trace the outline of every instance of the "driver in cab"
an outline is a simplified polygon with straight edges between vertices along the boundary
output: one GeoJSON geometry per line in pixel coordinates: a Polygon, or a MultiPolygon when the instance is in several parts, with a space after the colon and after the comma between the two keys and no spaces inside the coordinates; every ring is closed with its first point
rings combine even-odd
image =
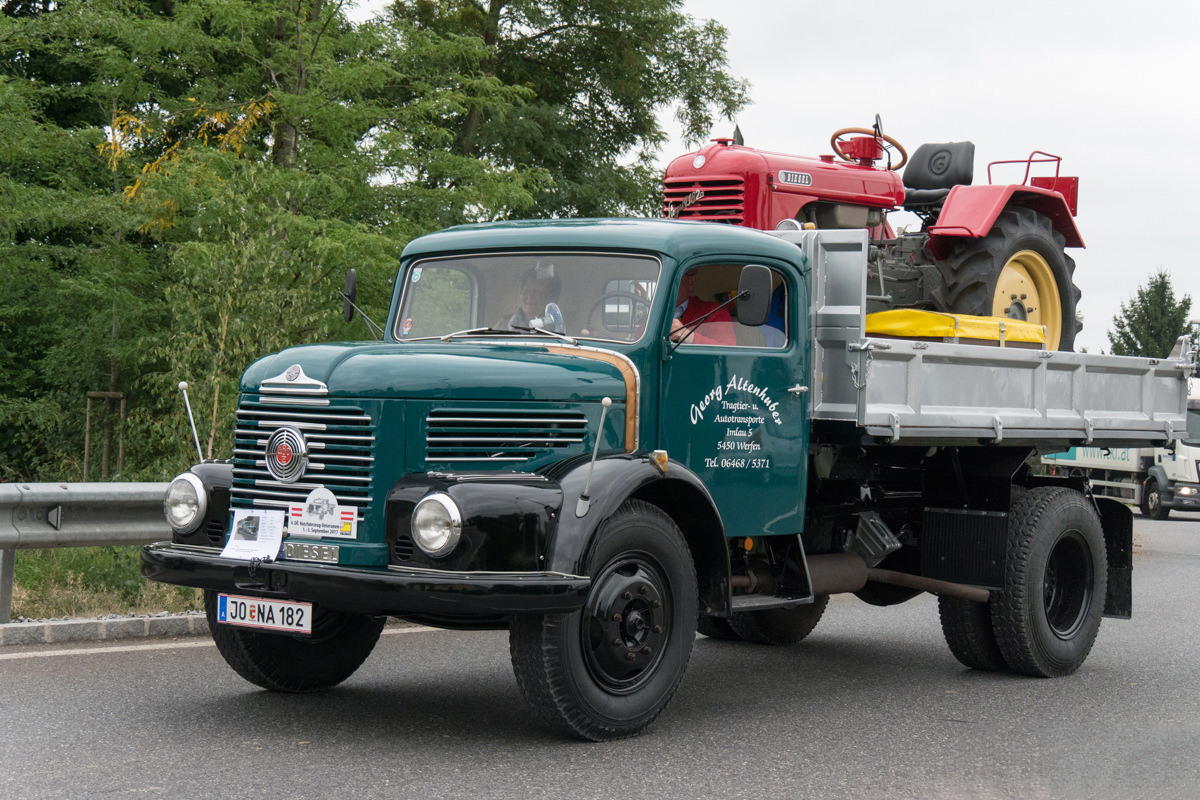
{"type": "Polygon", "coordinates": [[[695,294],[697,278],[697,271],[693,269],[684,274],[681,279],[671,329],[670,337],[672,341],[684,343],[721,345],[736,345],[736,338],[728,306],[718,309],[697,326],[693,324],[718,307],[721,303],[702,299],[695,294]]]}
{"type": "Polygon", "coordinates": [[[542,321],[547,315],[547,305],[556,301],[561,291],[561,280],[555,273],[554,263],[539,261],[536,266],[529,268],[521,275],[520,284],[519,306],[515,313],[501,320],[495,327],[502,330],[523,330],[529,328],[531,320],[538,320],[540,324],[546,324],[542,321]]]}

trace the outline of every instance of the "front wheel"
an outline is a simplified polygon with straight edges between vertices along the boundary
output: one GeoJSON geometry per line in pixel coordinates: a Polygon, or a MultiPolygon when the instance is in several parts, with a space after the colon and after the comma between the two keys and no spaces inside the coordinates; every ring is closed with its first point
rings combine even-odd
{"type": "Polygon", "coordinates": [[[997,644],[1005,662],[1015,671],[1041,677],[1054,677],[1072,674],[1086,659],[1099,631],[1107,591],[1107,561],[1104,538],[1098,513],[1082,493],[1062,487],[1037,487],[1015,500],[1010,515],[1003,590],[992,595],[991,616],[997,644]]]}
{"type": "Polygon", "coordinates": [[[266,633],[216,622],[217,592],[205,590],[205,605],[208,624],[218,650],[227,663],[243,678],[265,689],[293,693],[319,691],[338,684],[350,677],[372,652],[387,618],[329,611],[315,607],[311,636],[266,633]]]}
{"type": "Polygon", "coordinates": [[[1163,505],[1161,489],[1157,481],[1150,477],[1144,484],[1141,507],[1141,514],[1156,520],[1164,520],[1168,518],[1171,509],[1163,505]]]}
{"type": "Polygon", "coordinates": [[[622,738],[643,730],[666,707],[680,683],[692,650],[698,618],[698,595],[694,569],[687,543],[673,521],[660,508],[632,499],[623,504],[597,534],[586,563],[593,582],[583,609],[569,614],[515,617],[510,626],[510,652],[514,673],[523,694],[540,718],[555,728],[590,741],[622,738]]]}

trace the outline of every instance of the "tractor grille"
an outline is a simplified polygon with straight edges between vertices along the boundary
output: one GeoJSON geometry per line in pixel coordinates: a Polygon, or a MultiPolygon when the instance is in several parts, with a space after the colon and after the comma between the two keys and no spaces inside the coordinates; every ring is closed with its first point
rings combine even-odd
{"type": "Polygon", "coordinates": [[[583,444],[586,431],[586,418],[582,413],[562,411],[511,411],[439,409],[431,412],[426,420],[426,460],[431,463],[508,462],[524,462],[551,451],[583,444]]]}
{"type": "Polygon", "coordinates": [[[743,224],[745,216],[745,196],[743,180],[732,176],[724,177],[710,177],[702,179],[667,179],[664,183],[664,216],[682,219],[712,221],[734,224],[743,224]],[[695,196],[683,209],[679,207],[694,193],[703,193],[695,196]]]}
{"type": "Polygon", "coordinates": [[[290,504],[302,503],[313,489],[324,487],[333,492],[339,504],[357,506],[360,522],[370,502],[374,445],[372,420],[362,409],[348,406],[309,407],[286,405],[244,399],[238,408],[234,447],[232,501],[234,507],[286,507],[290,504]],[[282,427],[295,428],[302,433],[309,451],[309,463],[297,482],[284,484],[276,480],[266,467],[266,443],[272,433],[282,427]]]}

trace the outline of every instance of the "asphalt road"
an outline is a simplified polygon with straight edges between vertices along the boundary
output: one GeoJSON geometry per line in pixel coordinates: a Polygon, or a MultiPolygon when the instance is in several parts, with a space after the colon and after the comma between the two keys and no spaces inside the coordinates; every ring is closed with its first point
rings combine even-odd
{"type": "Polygon", "coordinates": [[[923,596],[897,607],[877,610],[850,597],[835,598],[813,636],[795,648],[771,648],[698,639],[683,686],[663,716],[644,735],[617,743],[585,744],[549,735],[527,714],[509,667],[506,634],[389,629],[364,667],[339,689],[317,696],[283,696],[260,691],[235,676],[204,638],[140,644],[6,648],[0,655],[0,798],[439,798],[811,798],[845,797],[1188,798],[1200,796],[1200,646],[1195,619],[1200,600],[1200,516],[1156,523],[1137,519],[1134,620],[1105,620],[1091,657],[1074,677],[1050,680],[970,672],[956,663],[941,639],[934,598],[923,596]]]}

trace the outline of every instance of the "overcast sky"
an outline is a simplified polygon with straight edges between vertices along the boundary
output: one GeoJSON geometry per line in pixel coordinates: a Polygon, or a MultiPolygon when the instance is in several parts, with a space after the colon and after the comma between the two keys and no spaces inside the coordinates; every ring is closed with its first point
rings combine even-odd
{"type": "MultiPolygon", "coordinates": [[[[970,140],[976,144],[975,183],[986,183],[987,162],[1026,157],[1035,149],[1062,156],[1062,174],[1080,177],[1078,226],[1088,248],[1073,251],[1085,325],[1075,349],[1109,350],[1107,333],[1118,310],[1157,269],[1169,272],[1177,296],[1193,296],[1193,318],[1200,318],[1200,270],[1192,245],[1200,204],[1188,194],[1200,185],[1200,42],[1200,4],[1173,1],[1129,4],[1011,0],[1000,4],[961,1],[822,3],[788,0],[686,0],[692,17],[718,19],[729,31],[727,49],[732,72],[751,81],[753,104],[736,119],[749,147],[813,156],[828,152],[830,133],[846,126],[870,127],[877,112],[887,132],[911,151],[922,143],[970,140]]],[[[662,152],[662,164],[687,151],[677,140],[662,152]]],[[[733,125],[722,124],[712,136],[730,136],[733,125]]],[[[365,0],[361,9],[382,8],[383,0],[365,0]]]]}

